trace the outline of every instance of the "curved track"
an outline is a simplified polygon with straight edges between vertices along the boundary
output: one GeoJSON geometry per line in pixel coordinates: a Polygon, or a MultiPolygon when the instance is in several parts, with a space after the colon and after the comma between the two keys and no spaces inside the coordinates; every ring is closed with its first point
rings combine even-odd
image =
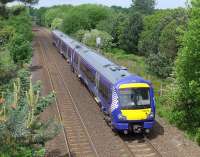
{"type": "MultiPolygon", "coordinates": [[[[67,82],[66,75],[64,75],[63,70],[65,70],[63,64],[67,64],[65,60],[60,57],[57,53],[50,53],[52,47],[50,47],[46,40],[52,41],[48,31],[42,28],[39,32],[38,39],[40,46],[42,50],[42,57],[48,71],[49,78],[51,82],[52,89],[56,91],[57,95],[57,101],[56,99],[57,108],[59,115],[60,119],[63,124],[63,131],[65,139],[66,147],[68,151],[69,156],[103,156],[98,153],[88,131],[83,119],[73,98],[73,94],[70,92],[71,88],[69,87],[67,82]],[[56,63],[55,60],[59,60],[61,61],[56,63]]],[[[161,157],[161,155],[148,139],[148,138],[131,135],[127,136],[121,135],[121,137],[117,135],[113,141],[113,145],[119,145],[119,152],[121,152],[118,156],[127,157],[131,156],[136,157],[161,157]]],[[[67,71],[68,75],[72,75],[72,73],[67,71]]]]}

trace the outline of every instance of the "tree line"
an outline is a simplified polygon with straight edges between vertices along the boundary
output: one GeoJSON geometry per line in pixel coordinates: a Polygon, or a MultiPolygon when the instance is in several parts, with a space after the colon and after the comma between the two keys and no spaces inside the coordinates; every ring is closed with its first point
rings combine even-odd
{"type": "Polygon", "coordinates": [[[146,57],[147,62],[149,65],[148,71],[162,78],[168,78],[172,72],[174,64],[174,61],[177,55],[178,49],[180,47],[179,38],[186,27],[188,18],[186,9],[181,8],[175,9],[169,9],[163,10],[155,9],[155,0],[133,0],[132,6],[130,8],[112,7],[108,7],[100,5],[87,4],[78,6],[66,5],[50,7],[51,8],[41,8],[34,12],[38,18],[38,23],[45,26],[51,27],[52,29],[57,28],[68,34],[74,36],[85,43],[91,46],[89,36],[97,36],[99,31],[104,32],[102,36],[106,44],[101,46],[103,49],[112,48],[117,48],[125,50],[127,53],[131,53],[146,57]],[[97,31],[90,31],[95,29],[97,31]]]}

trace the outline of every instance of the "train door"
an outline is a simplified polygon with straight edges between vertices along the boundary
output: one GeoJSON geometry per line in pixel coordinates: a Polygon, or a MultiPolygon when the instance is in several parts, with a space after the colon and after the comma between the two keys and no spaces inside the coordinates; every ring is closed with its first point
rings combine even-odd
{"type": "Polygon", "coordinates": [[[68,47],[68,57],[67,62],[70,63],[71,59],[71,54],[72,50],[71,47],[68,47]]]}
{"type": "Polygon", "coordinates": [[[75,49],[73,52],[72,58],[72,62],[71,65],[72,63],[72,67],[76,72],[77,64],[77,54],[75,53],[75,49]]]}
{"type": "Polygon", "coordinates": [[[97,71],[96,73],[95,78],[95,101],[96,99],[97,103],[100,103],[99,94],[99,85],[100,75],[97,71]]]}
{"type": "Polygon", "coordinates": [[[71,56],[70,60],[71,66],[73,63],[74,58],[74,54],[75,54],[73,49],[71,49],[71,56]]]}
{"type": "Polygon", "coordinates": [[[62,47],[63,43],[61,39],[60,41],[59,50],[60,50],[60,54],[63,55],[63,51],[62,47]]]}
{"type": "Polygon", "coordinates": [[[58,49],[59,42],[59,39],[57,37],[56,39],[56,43],[55,44],[58,49]]]}

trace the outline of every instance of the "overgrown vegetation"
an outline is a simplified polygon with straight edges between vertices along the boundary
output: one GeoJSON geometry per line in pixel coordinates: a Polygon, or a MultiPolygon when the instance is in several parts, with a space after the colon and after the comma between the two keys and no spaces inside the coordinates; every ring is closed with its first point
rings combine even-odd
{"type": "Polygon", "coordinates": [[[191,0],[192,3],[191,8],[164,9],[163,10],[155,9],[155,0],[133,0],[131,8],[111,7],[107,7],[99,5],[89,5],[91,4],[76,6],[66,5],[47,8],[42,8],[38,10],[33,10],[33,14],[37,15],[38,19],[38,23],[53,28],[57,28],[74,37],[92,47],[96,49],[96,36],[100,37],[103,43],[109,41],[107,45],[102,45],[101,48],[106,56],[118,63],[126,66],[130,68],[132,72],[136,73],[148,79],[152,80],[156,89],[162,88],[159,92],[162,96],[156,98],[158,106],[158,113],[180,128],[187,131],[196,141],[200,143],[200,125],[199,121],[200,117],[199,98],[200,92],[199,71],[200,67],[199,60],[199,26],[200,0],[191,0]]]}
{"type": "Polygon", "coordinates": [[[200,63],[200,49],[199,40],[200,42],[199,36],[200,32],[199,28],[200,24],[200,0],[193,0],[191,8],[189,8],[189,21],[187,31],[185,31],[184,35],[181,39],[182,42],[179,51],[175,66],[175,73],[176,79],[173,87],[167,92],[173,93],[173,97],[171,94],[170,99],[165,100],[166,105],[174,104],[172,106],[170,121],[178,126],[178,127],[187,131],[191,137],[195,138],[200,145],[200,104],[199,106],[200,100],[200,63]]]}
{"type": "Polygon", "coordinates": [[[18,77],[20,78],[15,80],[14,83],[13,89],[4,93],[3,91],[0,98],[0,143],[1,145],[0,150],[0,154],[8,157],[12,156],[19,157],[23,156],[26,157],[30,157],[34,156],[37,157],[44,156],[45,152],[44,146],[45,142],[51,139],[57,135],[60,129],[60,127],[54,119],[50,119],[46,122],[42,122],[39,117],[41,112],[43,112],[51,103],[54,99],[54,94],[52,93],[46,97],[40,97],[40,86],[36,84],[37,85],[32,86],[31,80],[29,80],[29,73],[25,70],[19,72],[18,77]]]}
{"type": "MultiPolygon", "coordinates": [[[[60,125],[53,117],[44,122],[40,120],[40,115],[54,100],[54,93],[50,93],[47,97],[42,97],[40,93],[41,86],[40,83],[33,85],[31,82],[29,69],[28,69],[26,64],[30,63],[32,55],[32,40],[33,36],[32,31],[32,24],[29,12],[25,6],[18,6],[10,8],[4,6],[0,6],[0,11],[5,11],[1,14],[0,21],[0,146],[0,157],[43,157],[45,154],[45,149],[44,144],[58,134],[60,130],[60,125]]],[[[31,3],[34,1],[23,1],[26,3],[31,3]]],[[[3,1],[3,5],[4,5],[9,1],[3,1]]]]}

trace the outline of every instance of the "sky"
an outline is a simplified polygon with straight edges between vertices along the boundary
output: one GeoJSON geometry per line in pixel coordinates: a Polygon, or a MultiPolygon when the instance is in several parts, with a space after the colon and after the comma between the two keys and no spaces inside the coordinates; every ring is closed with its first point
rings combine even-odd
{"type": "MultiPolygon", "coordinates": [[[[105,5],[110,6],[114,5],[124,7],[130,7],[132,0],[40,0],[38,4],[34,7],[40,8],[38,7],[47,7],[55,5],[64,4],[69,4],[76,5],[88,3],[98,4],[102,4],[105,5]]],[[[185,7],[185,1],[187,0],[156,0],[157,2],[156,8],[163,9],[170,8],[185,7]]]]}
{"type": "MultiPolygon", "coordinates": [[[[132,1],[133,0],[40,0],[39,5],[38,3],[37,7],[45,6],[49,6],[61,4],[70,4],[77,5],[86,3],[90,3],[101,4],[109,6],[116,5],[116,6],[129,7],[131,5],[132,1]]],[[[185,5],[185,1],[187,0],[157,0],[157,4],[156,8],[165,9],[165,8],[169,8],[184,7],[185,5]]]]}

